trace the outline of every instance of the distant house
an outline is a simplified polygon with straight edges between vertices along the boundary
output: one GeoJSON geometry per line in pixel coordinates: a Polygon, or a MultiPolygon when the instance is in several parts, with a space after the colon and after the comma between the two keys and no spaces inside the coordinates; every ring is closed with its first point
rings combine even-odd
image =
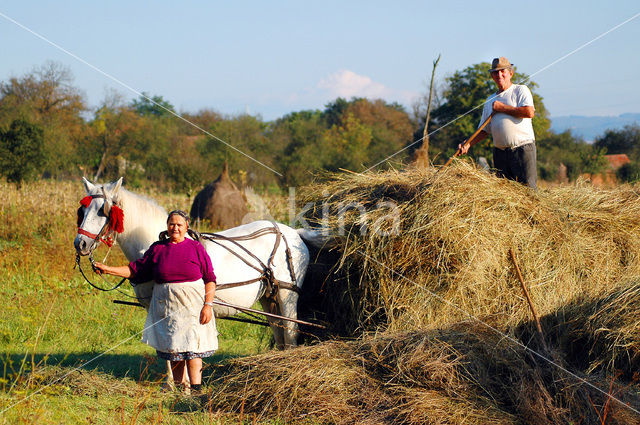
{"type": "Polygon", "coordinates": [[[624,165],[630,163],[630,160],[626,154],[615,154],[611,155],[604,155],[609,164],[608,169],[602,173],[596,174],[587,174],[583,176],[589,178],[594,186],[602,187],[613,186],[617,184],[616,171],[624,165]]]}
{"type": "Polygon", "coordinates": [[[626,154],[617,154],[613,155],[605,155],[606,158],[609,163],[612,170],[614,171],[621,167],[622,166],[628,163],[630,163],[630,160],[626,154]]]}

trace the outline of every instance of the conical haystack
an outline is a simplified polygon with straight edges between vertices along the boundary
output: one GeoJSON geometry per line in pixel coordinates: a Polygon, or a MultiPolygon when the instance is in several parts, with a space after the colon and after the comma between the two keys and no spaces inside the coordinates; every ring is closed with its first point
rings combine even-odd
{"type": "Polygon", "coordinates": [[[248,212],[244,196],[230,178],[228,170],[228,164],[225,162],[222,172],[216,180],[208,185],[196,195],[191,208],[190,214],[193,220],[207,220],[214,229],[226,229],[240,225],[248,212]]]}

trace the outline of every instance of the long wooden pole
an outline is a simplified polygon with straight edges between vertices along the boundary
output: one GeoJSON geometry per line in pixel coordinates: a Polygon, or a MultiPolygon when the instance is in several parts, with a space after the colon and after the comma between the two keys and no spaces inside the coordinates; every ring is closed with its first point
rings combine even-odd
{"type": "Polygon", "coordinates": [[[463,147],[467,146],[471,147],[477,143],[474,139],[489,123],[493,116],[493,112],[487,119],[467,140],[445,164],[442,168],[444,168],[451,164],[452,161],[461,154],[463,147]]]}
{"type": "Polygon", "coordinates": [[[439,54],[438,58],[433,62],[433,66],[430,84],[429,94],[427,104],[427,109],[424,128],[423,133],[423,141],[421,147],[423,149],[425,156],[424,158],[426,165],[429,165],[429,157],[428,153],[430,140],[429,141],[428,125],[430,120],[430,116],[432,105],[432,100],[434,88],[434,80],[436,68],[442,55],[439,54]]]}
{"type": "Polygon", "coordinates": [[[544,338],[539,318],[529,293],[526,286],[521,272],[516,258],[515,253],[511,247],[509,253],[512,261],[519,281],[521,285],[522,289],[530,307],[532,313],[536,324],[537,332],[544,350],[549,354],[549,351],[544,338]]]}
{"type": "MultiPolygon", "coordinates": [[[[326,329],[326,326],[304,321],[298,319],[294,319],[279,315],[249,308],[239,306],[221,301],[217,300],[213,300],[213,303],[222,306],[235,309],[241,311],[253,313],[262,315],[273,318],[285,320],[293,322],[300,324],[319,328],[326,329]]],[[[137,306],[143,307],[143,305],[139,303],[118,300],[114,300],[113,303],[119,304],[137,306]]],[[[255,322],[255,324],[264,324],[259,322],[255,322]]],[[[225,317],[221,317],[221,319],[225,319],[225,317]]]]}
{"type": "Polygon", "coordinates": [[[249,308],[243,307],[217,300],[214,300],[213,303],[222,306],[235,309],[246,312],[263,315],[268,317],[290,321],[296,323],[319,328],[326,329],[325,326],[309,322],[303,321],[298,319],[294,319],[279,315],[249,308]]]}

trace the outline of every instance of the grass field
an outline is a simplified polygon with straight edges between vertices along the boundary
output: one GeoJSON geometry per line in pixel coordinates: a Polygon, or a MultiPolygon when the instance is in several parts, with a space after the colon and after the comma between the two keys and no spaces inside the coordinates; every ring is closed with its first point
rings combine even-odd
{"type": "MultiPolygon", "coordinates": [[[[123,284],[125,294],[114,292],[105,293],[91,288],[74,268],[75,210],[84,194],[81,182],[63,182],[44,181],[24,186],[20,191],[5,183],[0,183],[3,196],[0,203],[0,352],[2,367],[0,374],[0,423],[128,423],[239,423],[245,418],[229,417],[208,411],[193,399],[160,391],[166,363],[157,361],[154,350],[139,341],[146,311],[140,307],[112,304],[114,299],[127,300],[134,292],[123,284]]],[[[220,348],[215,357],[206,360],[205,377],[214,373],[216,366],[228,358],[263,352],[270,349],[270,332],[263,327],[220,320],[218,324],[220,335],[220,348]]],[[[165,208],[189,208],[189,201],[185,195],[152,195],[165,208]]],[[[108,253],[109,264],[119,264],[126,261],[117,248],[108,253]]],[[[113,286],[117,280],[97,281],[105,287],[113,286]]],[[[108,252],[102,247],[96,258],[101,260],[108,252]]]]}

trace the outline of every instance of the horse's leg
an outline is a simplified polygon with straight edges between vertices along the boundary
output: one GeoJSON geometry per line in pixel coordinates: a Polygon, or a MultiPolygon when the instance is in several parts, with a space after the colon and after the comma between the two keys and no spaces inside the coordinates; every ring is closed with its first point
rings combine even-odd
{"type": "MultiPolygon", "coordinates": [[[[297,292],[281,288],[278,292],[278,300],[280,308],[280,314],[285,317],[293,319],[297,319],[297,305],[299,296],[297,292]]],[[[283,331],[284,337],[284,347],[285,349],[297,347],[298,329],[298,324],[291,321],[284,321],[284,327],[283,331]]]]}
{"type": "MultiPolygon", "coordinates": [[[[267,316],[267,320],[273,333],[276,347],[281,350],[285,348],[284,333],[283,326],[281,323],[281,319],[275,319],[267,316]]],[[[274,303],[269,300],[265,297],[262,297],[260,300],[263,310],[269,313],[275,314],[279,314],[276,307],[274,303]]]]}
{"type": "MultiPolygon", "coordinates": [[[[167,371],[166,376],[166,381],[164,385],[162,386],[168,389],[174,389],[175,387],[173,373],[170,361],[168,359],[166,362],[167,371]]],[[[183,385],[188,386],[189,382],[189,378],[187,374],[184,374],[182,382],[183,385]]]]}
{"type": "Polygon", "coordinates": [[[169,360],[166,360],[166,367],[167,371],[166,376],[166,381],[163,387],[169,389],[173,390],[175,387],[172,368],[171,369],[171,364],[169,360]]]}

